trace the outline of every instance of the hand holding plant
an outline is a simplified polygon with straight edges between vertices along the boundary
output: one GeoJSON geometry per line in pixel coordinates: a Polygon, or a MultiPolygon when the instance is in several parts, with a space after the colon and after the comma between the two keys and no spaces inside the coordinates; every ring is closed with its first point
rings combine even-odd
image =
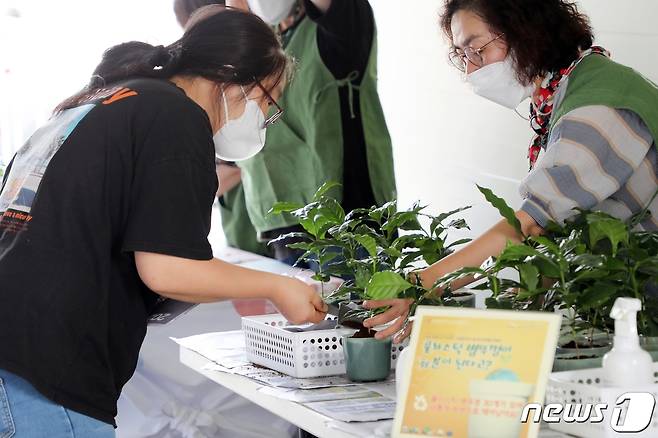
{"type": "MultiPolygon", "coordinates": [[[[591,340],[595,331],[610,332],[614,326],[609,317],[609,312],[617,297],[635,297],[643,301],[643,309],[638,318],[639,332],[646,336],[658,336],[658,299],[645,291],[655,286],[658,275],[658,234],[632,229],[633,218],[627,223],[604,213],[578,210],[574,218],[562,225],[553,223],[548,226],[544,236],[527,237],[519,244],[508,243],[501,254],[486,261],[481,267],[462,269],[440,279],[436,286],[444,287],[461,278],[474,275],[484,281],[479,287],[493,291],[493,297],[487,300],[487,307],[524,310],[552,311],[559,309],[573,311],[575,317],[564,320],[574,338],[584,331],[591,340]],[[517,279],[504,278],[500,275],[503,270],[517,271],[517,279]]],[[[515,227],[513,210],[501,199],[492,194],[489,189],[480,188],[487,199],[515,227]]]]}
{"type": "Polygon", "coordinates": [[[445,299],[436,297],[420,284],[415,284],[407,280],[407,275],[410,271],[432,264],[453,252],[455,246],[467,243],[469,238],[447,243],[448,230],[468,228],[464,219],[449,219],[469,206],[436,216],[426,214],[425,207],[415,204],[410,210],[398,211],[394,201],[367,209],[357,209],[346,214],[336,199],[328,195],[339,184],[327,183],[317,191],[312,202],[305,206],[288,203],[278,203],[272,209],[270,214],[290,214],[302,227],[305,232],[285,234],[276,240],[300,239],[304,240],[288,246],[305,252],[299,259],[316,263],[318,267],[314,279],[327,283],[331,276],[343,277],[346,281],[338,289],[324,299],[330,304],[335,304],[366,300],[372,302],[370,308],[358,307],[343,316],[361,321],[381,313],[381,318],[371,320],[369,324],[390,320],[397,317],[396,323],[381,334],[388,336],[399,330],[418,304],[454,304],[448,295],[445,299]]]}

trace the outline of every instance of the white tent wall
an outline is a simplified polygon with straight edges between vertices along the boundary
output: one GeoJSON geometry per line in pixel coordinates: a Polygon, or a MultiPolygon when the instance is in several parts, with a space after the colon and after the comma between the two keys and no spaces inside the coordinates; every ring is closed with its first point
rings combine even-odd
{"type": "Polygon", "coordinates": [[[182,32],[177,23],[173,11],[173,0],[114,0],[110,2],[79,0],[50,1],[46,0],[0,0],[0,163],[7,164],[15,152],[39,126],[47,120],[56,104],[84,86],[101,57],[104,50],[112,45],[131,40],[140,40],[155,44],[166,44],[178,38],[182,32]]]}
{"type": "MultiPolygon", "coordinates": [[[[434,211],[446,211],[469,203],[475,206],[467,216],[475,236],[498,220],[498,214],[486,204],[474,184],[490,187],[515,207],[519,206],[518,184],[528,171],[526,152],[532,133],[527,122],[513,112],[474,95],[461,80],[460,74],[447,60],[448,45],[439,29],[438,18],[443,0],[414,0],[410,1],[372,0],[379,31],[379,88],[387,121],[393,140],[399,199],[402,206],[409,206],[414,200],[420,200],[434,211]]],[[[590,17],[595,31],[596,43],[609,49],[617,61],[633,67],[654,81],[658,81],[658,31],[654,23],[658,16],[658,3],[654,0],[580,0],[579,5],[590,17]]]]}

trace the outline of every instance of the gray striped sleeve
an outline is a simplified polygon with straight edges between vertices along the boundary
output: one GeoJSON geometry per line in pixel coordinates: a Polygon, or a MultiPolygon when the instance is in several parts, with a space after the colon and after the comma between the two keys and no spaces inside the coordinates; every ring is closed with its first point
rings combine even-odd
{"type": "MultiPolygon", "coordinates": [[[[611,144],[611,139],[598,130],[596,126],[589,123],[587,119],[580,119],[564,118],[553,130],[551,139],[553,143],[560,141],[570,142],[585,148],[592,154],[597,157],[602,171],[616,180],[619,186],[623,184],[633,172],[633,166],[618,154],[614,144],[611,144]]],[[[569,192],[569,187],[576,183],[570,177],[562,176],[567,178],[564,188],[569,192]]],[[[578,187],[573,187],[574,195],[578,198],[578,192],[582,192],[582,188],[578,187]]],[[[591,201],[595,201],[595,199],[577,198],[582,200],[582,204],[586,205],[591,201]]],[[[562,173],[558,171],[556,177],[560,178],[562,173]]],[[[592,207],[596,203],[591,203],[592,207]]]]}
{"type": "MultiPolygon", "coordinates": [[[[603,106],[590,106],[577,109],[565,115],[552,130],[548,146],[533,170],[521,184],[521,193],[525,200],[522,209],[532,216],[540,226],[545,226],[547,217],[557,222],[562,222],[575,214],[574,208],[592,209],[617,193],[621,195],[629,180],[644,160],[653,142],[647,128],[635,113],[624,110],[617,110],[603,106]]],[[[629,208],[634,211],[634,205],[629,208]]]]}

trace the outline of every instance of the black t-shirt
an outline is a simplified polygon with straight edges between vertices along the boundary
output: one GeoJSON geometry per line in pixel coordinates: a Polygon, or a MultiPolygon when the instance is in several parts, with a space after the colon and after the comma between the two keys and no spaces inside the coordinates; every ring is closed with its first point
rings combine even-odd
{"type": "Polygon", "coordinates": [[[113,424],[119,392],[134,372],[150,308],[157,297],[140,281],[134,260],[134,250],[204,260],[213,258],[208,239],[213,198],[217,188],[211,127],[206,113],[171,82],[144,79],[122,82],[92,102],[60,113],[34,134],[12,160],[0,197],[0,367],[25,378],[45,396],[68,408],[113,424]]]}
{"type": "MultiPolygon", "coordinates": [[[[360,84],[367,67],[373,45],[375,24],[373,12],[368,0],[333,0],[329,9],[325,14],[321,13],[310,0],[305,0],[306,15],[318,25],[317,42],[320,55],[325,65],[336,79],[343,79],[356,70],[359,76],[354,80],[355,85],[360,84]]],[[[368,208],[375,204],[375,200],[369,174],[366,147],[360,108],[358,90],[354,89],[354,119],[350,110],[349,92],[347,87],[341,87],[339,91],[344,150],[343,169],[343,207],[348,211],[358,208],[368,208]]]]}

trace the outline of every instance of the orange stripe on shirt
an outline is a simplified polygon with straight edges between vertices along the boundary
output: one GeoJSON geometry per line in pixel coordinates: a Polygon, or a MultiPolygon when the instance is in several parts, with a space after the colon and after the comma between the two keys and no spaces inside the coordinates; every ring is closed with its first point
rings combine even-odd
{"type": "Polygon", "coordinates": [[[123,88],[109,98],[105,100],[102,102],[104,105],[108,105],[128,97],[137,95],[138,93],[133,90],[131,90],[127,88],[123,88]]]}

